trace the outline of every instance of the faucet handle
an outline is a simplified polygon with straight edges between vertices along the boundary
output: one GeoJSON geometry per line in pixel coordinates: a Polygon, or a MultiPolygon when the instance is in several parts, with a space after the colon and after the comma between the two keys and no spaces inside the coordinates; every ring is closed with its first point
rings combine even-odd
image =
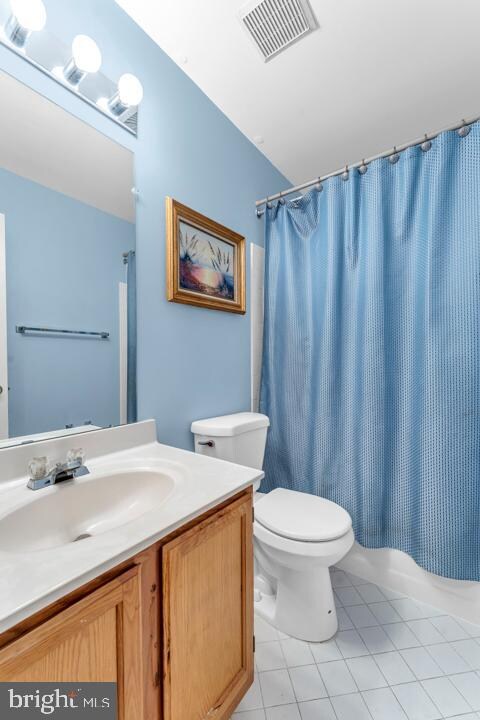
{"type": "Polygon", "coordinates": [[[30,474],[30,478],[34,480],[38,480],[42,479],[46,477],[48,473],[48,459],[45,455],[41,457],[35,457],[29,462],[28,466],[30,474]]]}
{"type": "Polygon", "coordinates": [[[81,448],[76,449],[72,449],[68,451],[67,456],[67,463],[78,463],[79,465],[83,465],[86,458],[86,452],[81,448]]]}

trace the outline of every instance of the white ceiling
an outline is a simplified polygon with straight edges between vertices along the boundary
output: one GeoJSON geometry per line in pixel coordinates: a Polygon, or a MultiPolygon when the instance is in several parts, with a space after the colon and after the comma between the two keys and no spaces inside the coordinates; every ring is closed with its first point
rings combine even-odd
{"type": "Polygon", "coordinates": [[[299,183],[411,140],[427,131],[434,131],[467,116],[480,115],[479,79],[480,75],[480,3],[476,0],[310,0],[321,28],[265,64],[239,22],[238,12],[245,0],[116,0],[253,142],[264,139],[258,148],[294,183],[299,183]]]}
{"type": "Polygon", "coordinates": [[[133,183],[133,156],[131,152],[111,140],[10,76],[0,71],[0,96],[1,100],[0,125],[0,167],[57,191],[130,222],[135,222],[135,203],[131,191],[133,183]]]}

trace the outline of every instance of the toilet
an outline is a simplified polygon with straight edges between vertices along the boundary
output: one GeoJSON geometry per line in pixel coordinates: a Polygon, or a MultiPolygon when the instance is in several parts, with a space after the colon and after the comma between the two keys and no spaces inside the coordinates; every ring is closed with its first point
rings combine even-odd
{"type": "MultiPolygon", "coordinates": [[[[329,568],[340,561],[352,547],[354,540],[351,517],[343,508],[324,498],[288,489],[278,488],[267,494],[258,493],[259,481],[254,489],[255,612],[279,630],[293,637],[312,642],[326,641],[337,632],[338,624],[330,577],[329,568]]],[[[269,419],[263,414],[244,412],[192,422],[191,430],[195,438],[195,451],[209,456],[258,469],[262,469],[269,419]]]]}

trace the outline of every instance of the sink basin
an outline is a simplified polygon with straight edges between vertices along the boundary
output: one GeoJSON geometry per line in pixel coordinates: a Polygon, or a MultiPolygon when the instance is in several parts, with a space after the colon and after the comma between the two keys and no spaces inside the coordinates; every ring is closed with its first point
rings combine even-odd
{"type": "Polygon", "coordinates": [[[0,552],[23,553],[46,550],[76,542],[84,541],[130,522],[162,505],[172,493],[175,485],[174,479],[169,474],[153,470],[140,469],[101,474],[93,473],[80,479],[64,482],[47,489],[37,491],[35,499],[23,506],[0,518],[0,552]]]}

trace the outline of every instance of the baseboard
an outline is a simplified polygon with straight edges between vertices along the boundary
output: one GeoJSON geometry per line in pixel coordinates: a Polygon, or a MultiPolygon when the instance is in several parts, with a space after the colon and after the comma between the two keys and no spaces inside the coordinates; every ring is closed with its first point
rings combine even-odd
{"type": "Polygon", "coordinates": [[[405,594],[412,598],[425,603],[480,626],[480,583],[447,579],[430,573],[419,567],[411,557],[401,551],[390,549],[369,550],[355,543],[354,547],[338,566],[342,569],[374,583],[405,594]]]}

